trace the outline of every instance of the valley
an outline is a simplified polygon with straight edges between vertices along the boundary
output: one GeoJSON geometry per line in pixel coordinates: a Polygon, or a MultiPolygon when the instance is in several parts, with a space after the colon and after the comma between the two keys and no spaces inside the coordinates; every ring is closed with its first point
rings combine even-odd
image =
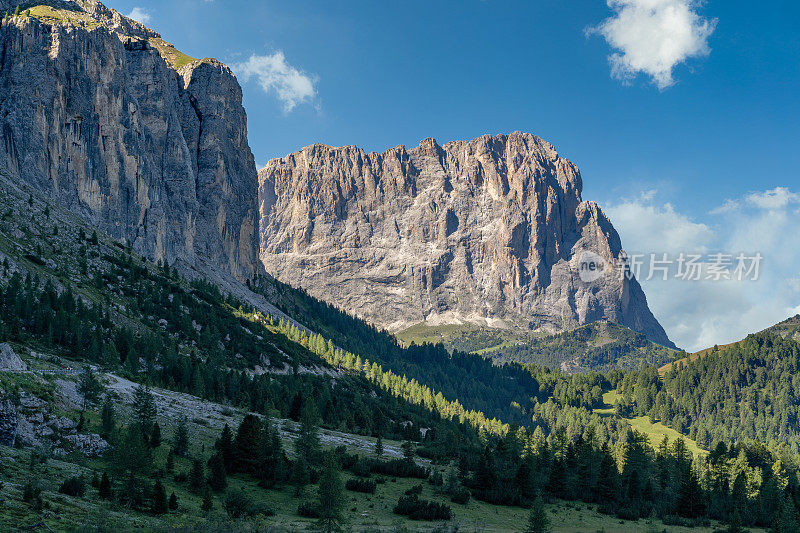
{"type": "MultiPolygon", "coordinates": [[[[795,533],[800,526],[800,314],[731,343],[689,353],[678,348],[652,311],[616,229],[599,203],[583,198],[584,179],[577,166],[536,134],[516,131],[443,142],[431,138],[381,151],[313,143],[256,168],[242,86],[252,76],[284,102],[283,117],[314,95],[315,80],[287,64],[282,50],[230,66],[210,57],[189,56],[148,26],[152,14],[137,7],[126,15],[96,0],[0,1],[0,334],[0,531],[166,531],[546,532],[795,533]],[[276,88],[264,70],[292,78],[276,88]]],[[[798,200],[777,190],[765,205],[798,200]]]]}

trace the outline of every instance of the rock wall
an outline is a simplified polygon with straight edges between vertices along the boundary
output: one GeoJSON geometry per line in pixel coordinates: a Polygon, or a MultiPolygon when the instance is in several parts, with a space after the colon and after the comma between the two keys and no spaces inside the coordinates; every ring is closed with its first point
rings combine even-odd
{"type": "Polygon", "coordinates": [[[55,16],[8,17],[0,26],[0,169],[30,183],[114,237],[131,242],[135,250],[156,260],[195,262],[198,256],[241,280],[253,277],[257,263],[257,178],[253,156],[247,142],[246,116],[241,103],[241,89],[229,68],[214,59],[193,60],[178,68],[159,53],[160,35],[94,1],[56,2],[55,16]]]}
{"type": "Polygon", "coordinates": [[[261,219],[260,258],[269,274],[391,330],[417,323],[470,322],[556,332],[605,318],[645,333],[652,341],[673,346],[650,310],[639,284],[608,267],[598,279],[584,280],[579,271],[581,258],[589,251],[610,267],[623,253],[619,236],[597,204],[581,200],[582,181],[578,169],[546,142],[530,134],[515,133],[440,144],[428,138],[411,150],[399,146],[379,155],[351,146],[335,148],[317,144],[271,162],[259,172],[259,207],[261,219]]]}

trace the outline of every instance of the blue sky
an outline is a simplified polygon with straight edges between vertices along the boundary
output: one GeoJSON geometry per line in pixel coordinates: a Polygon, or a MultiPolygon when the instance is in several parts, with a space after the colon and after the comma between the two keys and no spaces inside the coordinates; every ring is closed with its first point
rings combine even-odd
{"type": "Polygon", "coordinates": [[[627,248],[645,252],[684,249],[762,251],[768,284],[713,286],[708,293],[686,283],[643,283],[656,315],[679,345],[691,348],[733,340],[800,310],[800,239],[796,230],[800,206],[800,6],[787,0],[756,4],[727,0],[596,0],[486,1],[474,0],[387,2],[363,1],[318,2],[306,1],[108,0],[108,4],[126,15],[133,12],[178,48],[195,57],[212,56],[234,66],[242,83],[251,145],[258,165],[312,143],[353,144],[378,152],[402,143],[411,147],[429,135],[440,142],[519,130],[542,136],[582,169],[585,199],[597,200],[611,215],[627,248]]]}

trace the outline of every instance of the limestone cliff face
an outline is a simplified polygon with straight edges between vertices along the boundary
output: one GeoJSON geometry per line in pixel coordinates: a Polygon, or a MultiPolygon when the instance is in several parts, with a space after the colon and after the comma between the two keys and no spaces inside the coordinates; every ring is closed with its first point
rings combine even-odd
{"type": "Polygon", "coordinates": [[[400,145],[382,154],[367,153],[353,146],[334,148],[317,144],[271,162],[259,172],[259,197],[261,221],[260,258],[269,274],[389,329],[396,329],[423,321],[434,323],[466,321],[495,325],[507,325],[556,332],[606,317],[641,332],[657,343],[673,346],[650,311],[638,282],[620,275],[612,266],[622,253],[619,236],[597,204],[581,200],[582,181],[578,169],[548,143],[530,134],[516,133],[447,143],[443,146],[428,138],[409,151],[400,145]],[[596,280],[580,274],[580,260],[595,253],[607,267],[596,280]]]}
{"type": "Polygon", "coordinates": [[[30,16],[8,17],[0,27],[0,168],[32,184],[117,239],[130,241],[138,252],[158,260],[195,262],[199,256],[214,266],[241,279],[253,277],[257,263],[257,174],[247,140],[246,120],[240,87],[229,68],[214,59],[194,60],[182,65],[168,54],[174,51],[158,34],[93,0],[53,2],[54,8],[34,8],[30,16]]]}

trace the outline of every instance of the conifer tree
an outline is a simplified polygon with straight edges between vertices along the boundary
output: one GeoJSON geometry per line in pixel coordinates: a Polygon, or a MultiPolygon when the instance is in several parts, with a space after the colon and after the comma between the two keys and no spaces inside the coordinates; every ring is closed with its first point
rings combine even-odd
{"type": "Polygon", "coordinates": [[[168,506],[168,507],[170,511],[174,511],[178,509],[178,500],[176,495],[173,491],[169,497],[168,506]]]}
{"type": "Polygon", "coordinates": [[[384,450],[382,436],[379,434],[377,437],[375,444],[375,455],[379,458],[383,456],[384,450]]]}
{"type": "Polygon", "coordinates": [[[99,485],[98,490],[99,496],[101,500],[107,500],[111,499],[112,495],[111,486],[110,480],[107,473],[103,472],[99,485]]]}
{"type": "Polygon", "coordinates": [[[527,524],[524,533],[549,533],[551,530],[550,521],[540,497],[536,497],[529,512],[527,524]]]}
{"type": "Polygon", "coordinates": [[[194,459],[192,464],[192,468],[188,477],[188,481],[190,489],[199,493],[206,484],[205,481],[205,476],[203,466],[200,460],[194,459]]]}
{"type": "Polygon", "coordinates": [[[224,426],[220,436],[215,443],[215,448],[221,455],[225,468],[227,472],[234,472],[234,454],[233,435],[227,422],[224,426]]]}
{"type": "Polygon", "coordinates": [[[259,455],[259,472],[260,484],[265,487],[271,487],[285,478],[285,456],[279,434],[275,429],[274,431],[267,420],[263,425],[259,455]]]}
{"type": "Polygon", "coordinates": [[[341,479],[338,462],[332,454],[328,453],[325,457],[323,469],[320,478],[318,492],[319,528],[327,533],[342,531],[344,520],[344,501],[342,497],[344,490],[344,485],[341,479]]]}
{"type": "Polygon", "coordinates": [[[211,489],[218,492],[224,490],[227,485],[226,472],[224,461],[220,452],[217,452],[211,456],[208,463],[209,469],[209,476],[208,483],[211,489]]]}
{"type": "Polygon", "coordinates": [[[401,446],[402,451],[404,460],[410,463],[414,461],[415,454],[415,446],[413,442],[409,439],[403,442],[401,446]]]}
{"type": "Polygon", "coordinates": [[[296,455],[309,467],[317,463],[320,446],[317,423],[318,423],[318,416],[315,404],[311,399],[304,404],[303,409],[298,437],[295,442],[295,447],[296,455]]]}
{"type": "Polygon", "coordinates": [[[168,512],[168,502],[164,488],[160,480],[156,480],[152,490],[151,501],[151,513],[158,515],[168,512]]]}
{"type": "Polygon", "coordinates": [[[87,406],[95,403],[101,394],[103,389],[102,385],[96,377],[90,367],[86,366],[79,382],[77,389],[79,394],[83,397],[82,408],[82,412],[86,411],[87,406]]]}
{"type": "Polygon", "coordinates": [[[233,459],[234,467],[233,472],[241,472],[255,474],[258,468],[261,431],[261,424],[259,418],[252,414],[247,414],[243,419],[238,429],[233,448],[233,459]]]}
{"type": "Polygon", "coordinates": [[[289,411],[289,418],[295,421],[300,421],[304,404],[304,401],[302,393],[299,390],[294,396],[291,403],[289,411]]]}
{"type": "Polygon", "coordinates": [[[161,445],[161,431],[158,422],[153,423],[152,431],[150,437],[150,446],[155,449],[161,445]]]}
{"type": "Polygon", "coordinates": [[[188,429],[185,416],[179,420],[178,426],[176,428],[173,440],[173,448],[175,455],[183,457],[188,453],[188,429]]]}
{"type": "Polygon", "coordinates": [[[134,414],[134,419],[139,426],[144,435],[149,435],[156,417],[157,411],[155,400],[148,386],[141,384],[135,389],[132,407],[134,414]]]}
{"type": "Polygon", "coordinates": [[[110,396],[106,393],[106,398],[103,402],[103,406],[100,411],[100,436],[107,440],[113,435],[117,425],[117,414],[110,396]]]}

